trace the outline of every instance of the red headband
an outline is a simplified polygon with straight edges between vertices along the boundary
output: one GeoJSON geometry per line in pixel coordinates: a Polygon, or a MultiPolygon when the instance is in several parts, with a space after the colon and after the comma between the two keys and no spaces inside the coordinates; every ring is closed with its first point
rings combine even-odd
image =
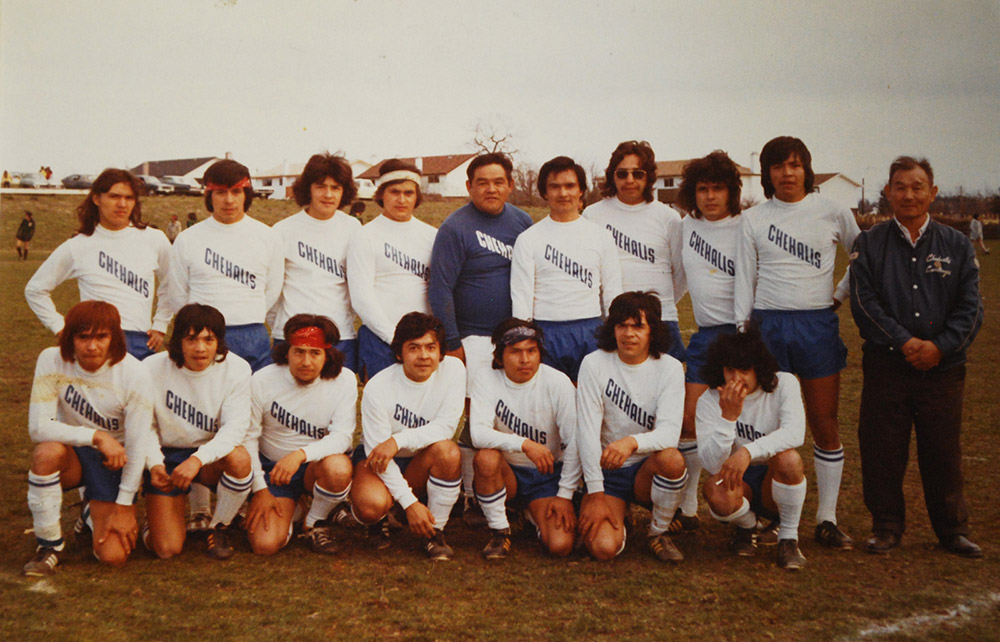
{"type": "Polygon", "coordinates": [[[323,330],[315,326],[307,326],[295,331],[289,338],[289,343],[294,346],[299,346],[323,349],[328,349],[332,347],[326,340],[323,330]]]}
{"type": "Polygon", "coordinates": [[[209,191],[216,190],[226,190],[234,188],[244,188],[251,187],[251,183],[249,178],[245,177],[232,185],[225,185],[207,182],[205,185],[205,189],[209,191]]]}

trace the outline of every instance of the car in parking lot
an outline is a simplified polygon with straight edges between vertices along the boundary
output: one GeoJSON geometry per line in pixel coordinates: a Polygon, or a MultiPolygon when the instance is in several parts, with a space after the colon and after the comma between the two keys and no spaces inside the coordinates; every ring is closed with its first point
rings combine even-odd
{"type": "Polygon", "coordinates": [[[164,183],[154,176],[148,175],[137,175],[137,177],[144,187],[145,189],[145,193],[151,195],[163,195],[172,194],[174,190],[173,186],[164,183]]]}
{"type": "Polygon", "coordinates": [[[61,179],[61,182],[64,188],[71,189],[90,189],[97,176],[85,174],[72,174],[61,179]]]}
{"type": "Polygon", "coordinates": [[[195,195],[200,196],[204,194],[204,189],[193,179],[175,175],[167,175],[160,177],[161,182],[172,187],[174,194],[183,195],[195,195]]]}
{"type": "Polygon", "coordinates": [[[45,178],[44,174],[37,172],[30,173],[25,173],[21,175],[20,182],[20,186],[23,188],[41,188],[49,186],[49,182],[45,178]]]}

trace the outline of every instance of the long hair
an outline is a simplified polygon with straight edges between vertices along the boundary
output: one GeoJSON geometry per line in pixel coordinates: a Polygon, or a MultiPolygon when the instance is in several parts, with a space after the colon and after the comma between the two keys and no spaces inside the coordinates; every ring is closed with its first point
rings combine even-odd
{"type": "Polygon", "coordinates": [[[601,190],[601,195],[605,197],[617,196],[617,186],[614,179],[614,174],[620,164],[628,154],[639,156],[641,167],[646,173],[646,180],[643,192],[643,198],[646,203],[653,202],[653,187],[656,180],[657,169],[654,151],[648,142],[632,140],[620,143],[611,155],[608,166],[605,170],[605,180],[601,190]]]}
{"type": "Polygon", "coordinates": [[[292,187],[293,194],[297,204],[302,207],[308,206],[311,202],[311,188],[313,184],[320,183],[331,177],[343,190],[340,202],[339,209],[344,209],[352,203],[357,193],[357,187],[354,182],[352,169],[348,163],[343,157],[326,153],[312,155],[292,187]]]}
{"type": "Polygon", "coordinates": [[[696,191],[698,182],[714,184],[724,184],[728,191],[727,209],[730,214],[735,216],[740,214],[741,182],[738,167],[723,150],[716,150],[702,158],[693,160],[684,166],[682,173],[682,180],[678,196],[678,205],[697,218],[701,218],[704,214],[698,210],[696,191]]]}
{"type": "Polygon", "coordinates": [[[706,354],[706,361],[699,374],[710,387],[717,388],[725,385],[724,367],[739,370],[754,370],[758,384],[765,393],[773,392],[778,382],[776,374],[779,370],[779,363],[768,350],[761,337],[759,329],[756,324],[752,324],[744,333],[726,333],[718,335],[708,348],[706,354]]]}
{"type": "Polygon", "coordinates": [[[774,195],[775,189],[770,176],[770,167],[781,164],[793,155],[797,155],[805,170],[805,190],[807,194],[814,191],[815,176],[811,164],[811,154],[802,140],[789,136],[781,136],[773,139],[764,145],[760,154],[761,181],[765,197],[770,198],[774,195]]]}
{"type": "Polygon", "coordinates": [[[68,311],[65,317],[64,327],[59,338],[59,347],[61,356],[64,361],[71,363],[75,361],[75,347],[74,342],[76,335],[88,331],[106,330],[111,334],[111,341],[108,356],[110,365],[114,365],[123,360],[127,352],[124,333],[121,327],[120,314],[115,306],[104,301],[89,300],[79,302],[68,311]]]}
{"type": "Polygon", "coordinates": [[[541,356],[544,360],[546,353],[544,346],[544,334],[542,329],[533,321],[522,320],[515,317],[510,317],[496,326],[492,335],[491,340],[494,346],[492,365],[492,369],[503,369],[503,352],[508,345],[513,345],[503,343],[503,337],[509,330],[520,327],[526,328],[534,332],[535,336],[535,341],[541,356]]]}
{"type": "Polygon", "coordinates": [[[444,360],[445,333],[443,325],[435,316],[414,311],[403,316],[397,324],[390,347],[397,362],[402,363],[402,347],[408,341],[418,339],[431,332],[435,334],[439,347],[439,360],[444,360]]]}
{"type": "Polygon", "coordinates": [[[334,379],[342,372],[344,356],[335,346],[340,340],[340,333],[335,323],[326,316],[307,314],[296,314],[287,321],[283,329],[285,340],[281,342],[276,343],[272,349],[272,355],[275,363],[279,365],[288,365],[288,353],[292,346],[290,339],[292,335],[300,329],[313,326],[318,328],[323,332],[325,340],[331,347],[324,349],[326,358],[320,374],[320,379],[334,379]]]}
{"type": "Polygon", "coordinates": [[[168,355],[177,367],[183,367],[185,362],[182,345],[183,339],[193,334],[197,335],[206,329],[214,335],[217,340],[216,362],[224,361],[228,352],[228,347],[225,341],[226,326],[224,317],[218,309],[204,304],[192,303],[184,306],[179,310],[174,320],[174,325],[168,345],[168,355]]]}
{"type": "MultiPolygon", "coordinates": [[[[213,184],[225,186],[231,186],[235,185],[244,179],[251,181],[250,173],[247,167],[231,159],[225,159],[216,162],[207,168],[203,176],[203,182],[206,188],[204,199],[206,209],[210,212],[214,212],[214,207],[212,203],[212,190],[208,188],[209,184],[213,184]]],[[[249,210],[253,197],[253,185],[244,187],[244,202],[243,207],[245,213],[249,210]]]]}
{"type": "Polygon", "coordinates": [[[114,185],[121,183],[129,184],[135,198],[135,202],[130,217],[130,224],[138,229],[143,229],[147,226],[142,220],[141,202],[139,197],[142,192],[142,186],[137,177],[125,169],[107,168],[97,177],[87,195],[77,208],[76,213],[80,225],[76,233],[88,236],[92,235],[100,220],[100,213],[97,205],[94,201],[94,197],[109,192],[114,185]]]}
{"type": "Polygon", "coordinates": [[[659,299],[650,292],[630,291],[618,295],[611,303],[606,320],[597,331],[597,340],[598,348],[610,352],[618,351],[617,340],[615,336],[615,326],[630,320],[639,321],[644,317],[650,328],[650,336],[649,355],[657,359],[661,354],[668,353],[671,346],[672,340],[668,326],[661,319],[662,309],[659,299]]]}

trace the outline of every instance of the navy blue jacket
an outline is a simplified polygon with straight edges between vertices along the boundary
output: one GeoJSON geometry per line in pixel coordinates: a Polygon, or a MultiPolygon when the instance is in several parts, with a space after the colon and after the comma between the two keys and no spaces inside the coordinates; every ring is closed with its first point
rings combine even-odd
{"type": "Polygon", "coordinates": [[[939,371],[965,362],[965,353],[982,324],[983,310],[979,289],[979,268],[971,242],[957,230],[931,220],[914,248],[894,219],[879,224],[859,235],[855,241],[850,269],[852,313],[864,341],[864,350],[892,351],[902,358],[901,347],[912,337],[932,341],[942,353],[939,371]]]}

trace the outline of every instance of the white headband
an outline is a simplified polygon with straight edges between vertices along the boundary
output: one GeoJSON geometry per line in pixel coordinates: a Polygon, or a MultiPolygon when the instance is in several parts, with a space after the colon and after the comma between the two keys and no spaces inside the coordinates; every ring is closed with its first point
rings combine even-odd
{"type": "Polygon", "coordinates": [[[421,175],[411,170],[400,169],[388,172],[377,179],[376,187],[380,187],[389,182],[403,180],[409,180],[415,182],[419,187],[421,179],[421,175]]]}

